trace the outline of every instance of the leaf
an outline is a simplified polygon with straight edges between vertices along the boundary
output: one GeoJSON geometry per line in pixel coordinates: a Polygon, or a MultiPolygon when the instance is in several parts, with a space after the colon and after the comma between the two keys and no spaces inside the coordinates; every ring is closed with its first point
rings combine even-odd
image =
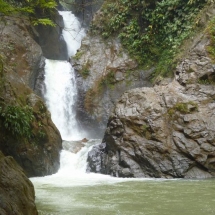
{"type": "Polygon", "coordinates": [[[34,26],[41,25],[46,25],[50,26],[55,27],[56,25],[54,22],[49,19],[45,18],[41,19],[39,19],[32,21],[32,23],[34,26]]]}

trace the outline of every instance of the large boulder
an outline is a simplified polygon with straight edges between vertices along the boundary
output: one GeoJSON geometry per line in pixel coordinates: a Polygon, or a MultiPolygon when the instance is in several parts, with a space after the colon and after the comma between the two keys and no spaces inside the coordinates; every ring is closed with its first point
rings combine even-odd
{"type": "Polygon", "coordinates": [[[168,178],[207,178],[215,176],[215,167],[214,163],[215,157],[215,88],[214,84],[215,78],[215,71],[213,62],[208,55],[206,49],[210,43],[209,38],[205,35],[200,34],[194,41],[189,53],[178,65],[175,72],[175,76],[173,80],[160,80],[158,84],[152,88],[139,88],[131,90],[125,93],[117,103],[112,114],[109,119],[106,131],[101,145],[94,147],[88,156],[88,171],[104,173],[120,177],[145,177],[168,178]]]}
{"type": "Polygon", "coordinates": [[[33,185],[29,179],[27,178],[22,169],[15,161],[13,158],[8,156],[6,157],[0,152],[0,214],[3,215],[37,215],[38,213],[35,204],[34,199],[35,201],[35,194],[33,185]]]}

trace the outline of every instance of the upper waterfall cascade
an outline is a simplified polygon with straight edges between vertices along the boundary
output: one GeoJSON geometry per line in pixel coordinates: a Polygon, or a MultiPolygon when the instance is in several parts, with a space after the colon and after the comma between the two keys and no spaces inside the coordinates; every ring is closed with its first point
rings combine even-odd
{"type": "MultiPolygon", "coordinates": [[[[52,119],[55,124],[59,130],[63,139],[66,140],[77,140],[83,138],[83,132],[81,132],[75,117],[76,113],[75,108],[77,93],[75,77],[74,70],[69,62],[65,61],[51,60],[46,59],[45,74],[45,82],[46,90],[45,95],[46,103],[51,114],[52,119]]],[[[84,29],[82,29],[79,22],[75,16],[69,11],[60,11],[59,13],[63,18],[65,27],[63,31],[63,36],[66,42],[69,56],[74,56],[81,44],[81,41],[84,35],[84,29]]]]}
{"type": "Polygon", "coordinates": [[[63,18],[64,23],[63,36],[65,41],[66,41],[68,52],[68,54],[70,57],[75,55],[77,51],[80,47],[82,39],[83,38],[85,34],[84,30],[81,26],[80,23],[74,14],[73,14],[69,11],[59,11],[59,13],[63,18]]]}

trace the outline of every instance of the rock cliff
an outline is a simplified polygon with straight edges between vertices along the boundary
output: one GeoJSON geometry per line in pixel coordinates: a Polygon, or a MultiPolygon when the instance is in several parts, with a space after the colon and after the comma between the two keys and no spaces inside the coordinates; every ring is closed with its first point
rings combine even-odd
{"type": "Polygon", "coordinates": [[[40,176],[55,173],[59,167],[59,154],[62,147],[61,137],[57,129],[51,120],[50,114],[42,100],[37,96],[36,96],[32,90],[34,87],[36,78],[40,69],[42,69],[43,63],[42,51],[40,47],[35,41],[32,36],[32,32],[36,30],[26,21],[7,17],[6,24],[1,21],[1,47],[0,45],[1,54],[0,105],[0,150],[6,155],[13,156],[17,162],[21,165],[28,176],[40,176]],[[26,108],[31,111],[33,118],[30,125],[31,133],[29,136],[18,135],[25,131],[20,127],[24,127],[28,122],[26,118],[27,113],[25,112],[26,108]],[[12,115],[17,124],[8,124],[8,118],[12,115]],[[5,114],[9,108],[17,109],[17,116],[15,112],[5,114]],[[23,117],[19,115],[23,113],[23,117]]]}
{"type": "Polygon", "coordinates": [[[36,208],[34,201],[35,199],[35,194],[34,190],[33,185],[30,181],[26,176],[23,171],[13,158],[9,156],[5,157],[0,150],[0,214],[3,215],[36,215],[38,214],[36,208]]]}
{"type": "MultiPolygon", "coordinates": [[[[107,127],[102,143],[92,149],[88,156],[88,171],[108,174],[119,177],[140,177],[173,178],[207,178],[215,176],[215,167],[214,163],[215,159],[215,105],[214,101],[215,95],[215,70],[213,61],[207,51],[210,44],[210,37],[204,32],[193,39],[192,45],[177,66],[173,80],[165,79],[158,81],[154,87],[150,88],[139,88],[128,91],[119,99],[109,119],[107,127]]],[[[215,13],[211,8],[210,15],[215,13]]]]}
{"type": "Polygon", "coordinates": [[[152,84],[147,80],[153,69],[146,71],[138,68],[138,64],[128,54],[122,47],[119,40],[115,38],[105,40],[100,36],[91,35],[89,32],[83,40],[81,46],[72,62],[77,73],[78,100],[77,107],[77,116],[82,125],[83,128],[91,133],[93,137],[103,135],[104,130],[109,116],[115,102],[126,90],[143,86],[149,86],[152,84]],[[96,134],[92,132],[96,130],[96,134]]]}

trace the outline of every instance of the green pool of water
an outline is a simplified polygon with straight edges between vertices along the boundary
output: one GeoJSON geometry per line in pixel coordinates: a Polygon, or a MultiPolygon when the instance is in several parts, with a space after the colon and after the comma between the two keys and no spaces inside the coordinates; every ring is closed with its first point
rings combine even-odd
{"type": "Polygon", "coordinates": [[[106,184],[105,180],[101,183],[89,185],[62,186],[58,187],[49,183],[45,184],[34,182],[36,190],[36,203],[40,215],[215,215],[215,180],[139,180],[110,183],[109,184],[108,179],[106,184]]]}

